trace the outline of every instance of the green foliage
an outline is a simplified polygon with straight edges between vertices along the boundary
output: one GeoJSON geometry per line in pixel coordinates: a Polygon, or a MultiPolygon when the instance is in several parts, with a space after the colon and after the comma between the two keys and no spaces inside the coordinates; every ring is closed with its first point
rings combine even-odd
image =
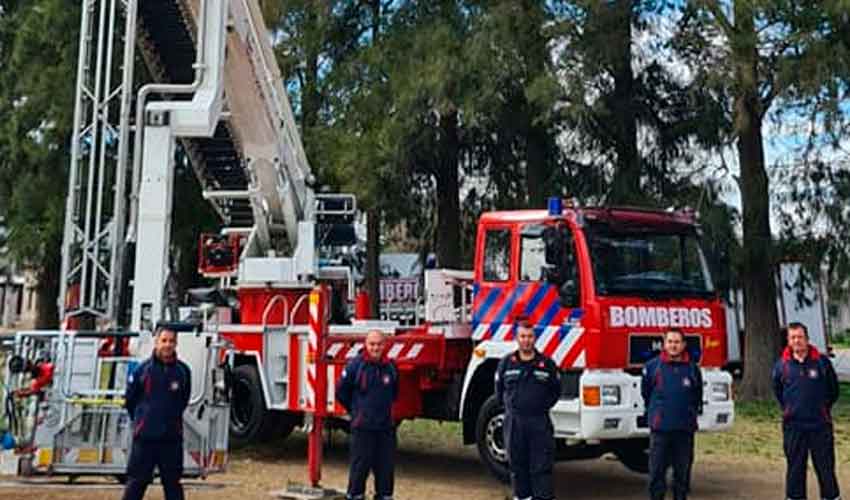
{"type": "MultiPolygon", "coordinates": [[[[63,206],[66,172],[69,159],[69,143],[72,118],[77,35],[79,27],[79,7],[60,0],[39,0],[27,2],[4,2],[0,8],[0,65],[4,68],[0,75],[0,214],[5,216],[9,232],[8,242],[11,255],[17,260],[43,270],[52,268],[45,263],[58,259],[63,227],[63,206]]],[[[41,276],[47,279],[45,286],[56,286],[56,276],[41,276]]]]}
{"type": "Polygon", "coordinates": [[[850,329],[846,329],[840,332],[833,332],[829,339],[831,346],[835,348],[846,349],[850,348],[850,329]]]}
{"type": "MultiPolygon", "coordinates": [[[[782,252],[810,256],[813,267],[824,256],[837,283],[850,276],[850,243],[840,236],[850,231],[850,180],[841,146],[850,128],[846,115],[850,53],[846,1],[823,1],[674,2],[659,0],[624,2],[519,0],[363,1],[263,0],[262,4],[301,129],[307,153],[321,184],[357,194],[361,207],[379,211],[387,234],[407,227],[407,237],[425,252],[436,247],[448,262],[470,262],[477,216],[487,209],[541,206],[547,195],[575,196],[587,202],[631,202],[662,207],[690,205],[699,211],[712,271],[721,289],[740,286],[739,271],[747,266],[734,228],[748,219],[725,204],[717,173],[698,163],[737,144],[745,124],[735,104],[744,87],[757,89],[756,117],[775,127],[792,122],[798,128],[794,166],[773,181],[788,189],[774,189],[783,231],[782,252]],[[742,26],[729,25],[730,9],[745,5],[753,14],[757,37],[747,36],[742,26]],[[755,80],[745,78],[734,54],[756,47],[755,80]],[[688,69],[684,74],[666,61],[675,58],[688,69]]],[[[18,260],[37,264],[58,253],[63,221],[63,199],[70,144],[79,7],[60,0],[0,0],[0,216],[6,217],[10,252],[18,260]]],[[[190,282],[196,232],[213,220],[188,178],[178,178],[177,195],[185,201],[175,214],[174,241],[179,250],[181,281],[190,282]],[[184,221],[205,219],[185,232],[184,221]]]]}
{"type": "Polygon", "coordinates": [[[564,126],[574,134],[566,145],[566,153],[587,164],[582,174],[596,177],[590,191],[591,199],[610,202],[663,206],[694,181],[692,164],[696,152],[718,144],[718,132],[723,128],[722,113],[704,87],[690,84],[668,60],[672,52],[663,40],[663,32],[675,12],[675,3],[648,1],[618,2],[574,1],[561,3],[566,6],[557,28],[561,32],[558,67],[569,93],[562,109],[564,126]],[[636,39],[649,40],[637,45],[636,39]]]}
{"type": "MultiPolygon", "coordinates": [[[[831,243],[846,218],[843,200],[823,194],[821,180],[830,178],[819,168],[820,176],[812,176],[806,152],[823,148],[808,146],[833,137],[836,126],[844,120],[841,102],[846,98],[848,17],[840,2],[739,0],[726,4],[710,1],[689,2],[684,7],[671,45],[693,75],[693,86],[706,89],[706,98],[722,111],[722,127],[717,127],[718,142],[711,147],[719,152],[733,145],[737,150],[742,206],[743,246],[741,250],[740,280],[747,298],[747,331],[756,336],[775,330],[778,324],[774,305],[772,277],[777,258],[788,257],[805,260],[811,270],[818,272],[826,253],[830,266],[847,259],[846,242],[831,243]],[[791,164],[789,169],[769,177],[772,168],[765,154],[765,124],[791,137],[791,143],[808,144],[795,153],[803,155],[802,161],[797,160],[793,151],[779,161],[791,164]],[[780,246],[775,245],[771,222],[771,201],[776,202],[784,239],[780,246]],[[827,220],[837,222],[835,228],[829,227],[827,220]]],[[[748,343],[748,363],[757,369],[747,369],[743,394],[761,398],[769,392],[764,374],[768,367],[766,358],[773,350],[770,337],[762,337],[763,341],[748,343]]]]}

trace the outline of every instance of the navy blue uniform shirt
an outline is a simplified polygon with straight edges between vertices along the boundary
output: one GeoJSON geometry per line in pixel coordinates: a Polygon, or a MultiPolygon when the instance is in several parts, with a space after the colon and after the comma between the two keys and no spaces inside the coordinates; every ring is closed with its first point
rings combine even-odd
{"type": "Polygon", "coordinates": [[[641,386],[641,390],[647,412],[648,425],[652,431],[696,431],[698,426],[697,417],[702,411],[703,385],[700,367],[691,360],[688,352],[684,351],[680,360],[674,362],[665,351],[648,362],[644,368],[641,386]]]}
{"type": "Polygon", "coordinates": [[[503,404],[507,412],[514,415],[527,416],[535,416],[546,415],[557,402],[560,396],[561,390],[557,366],[551,359],[535,351],[535,357],[528,361],[522,361],[518,352],[507,355],[500,360],[495,377],[496,396],[503,404]]]}
{"type": "Polygon", "coordinates": [[[384,430],[391,429],[394,425],[391,414],[392,405],[398,395],[398,375],[396,367],[391,361],[384,359],[377,360],[367,359],[365,353],[351,360],[346,366],[342,373],[336,392],[336,400],[347,410],[351,417],[351,429],[374,430],[384,430]]]}
{"type": "Polygon", "coordinates": [[[810,345],[808,354],[802,363],[793,357],[791,349],[787,347],[774,367],[772,376],[775,395],[783,411],[783,424],[799,430],[820,430],[831,423],[831,408],[838,399],[839,391],[837,376],[829,359],[820,353],[814,346],[810,345]]]}
{"type": "Polygon", "coordinates": [[[191,373],[188,365],[177,359],[169,363],[163,362],[154,355],[137,366],[128,379],[125,395],[125,407],[133,420],[134,428],[133,432],[134,438],[149,440],[174,441],[182,440],[183,413],[189,402],[191,391],[191,373]]]}

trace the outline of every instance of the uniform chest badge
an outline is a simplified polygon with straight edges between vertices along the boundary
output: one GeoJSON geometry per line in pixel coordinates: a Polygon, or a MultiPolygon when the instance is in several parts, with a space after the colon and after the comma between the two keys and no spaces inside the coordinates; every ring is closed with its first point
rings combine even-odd
{"type": "Polygon", "coordinates": [[[684,387],[690,387],[691,385],[691,381],[688,377],[684,377],[686,378],[683,378],[682,383],[684,387]]]}
{"type": "Polygon", "coordinates": [[[814,379],[818,378],[818,373],[816,369],[809,369],[808,374],[809,378],[814,379]]]}
{"type": "Polygon", "coordinates": [[[179,390],[179,383],[176,381],[172,381],[169,387],[169,389],[173,392],[179,390]]]}
{"type": "Polygon", "coordinates": [[[390,383],[390,376],[388,375],[384,375],[383,377],[383,381],[384,385],[389,385],[390,383]]]}

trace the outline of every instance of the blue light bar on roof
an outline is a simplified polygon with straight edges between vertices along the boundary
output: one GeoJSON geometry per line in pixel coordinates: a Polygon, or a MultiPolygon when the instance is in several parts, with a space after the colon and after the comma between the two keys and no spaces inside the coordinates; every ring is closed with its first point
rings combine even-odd
{"type": "Polygon", "coordinates": [[[554,216],[561,216],[563,212],[563,208],[562,201],[560,197],[550,197],[548,200],[548,211],[549,215],[554,216]]]}

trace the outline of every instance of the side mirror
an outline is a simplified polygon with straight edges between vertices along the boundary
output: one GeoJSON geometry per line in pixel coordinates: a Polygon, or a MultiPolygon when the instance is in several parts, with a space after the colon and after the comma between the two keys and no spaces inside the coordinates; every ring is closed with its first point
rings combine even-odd
{"type": "Polygon", "coordinates": [[[546,264],[557,268],[563,266],[565,254],[563,229],[550,226],[544,229],[543,234],[543,238],[545,246],[545,258],[546,264]]]}
{"type": "Polygon", "coordinates": [[[571,308],[579,306],[579,294],[578,283],[573,279],[567,279],[559,288],[559,296],[561,304],[564,307],[571,308]]]}
{"type": "Polygon", "coordinates": [[[545,272],[546,280],[556,285],[560,285],[565,281],[564,266],[566,262],[565,247],[566,235],[564,234],[565,228],[549,226],[545,228],[542,235],[545,247],[545,272]]]}

